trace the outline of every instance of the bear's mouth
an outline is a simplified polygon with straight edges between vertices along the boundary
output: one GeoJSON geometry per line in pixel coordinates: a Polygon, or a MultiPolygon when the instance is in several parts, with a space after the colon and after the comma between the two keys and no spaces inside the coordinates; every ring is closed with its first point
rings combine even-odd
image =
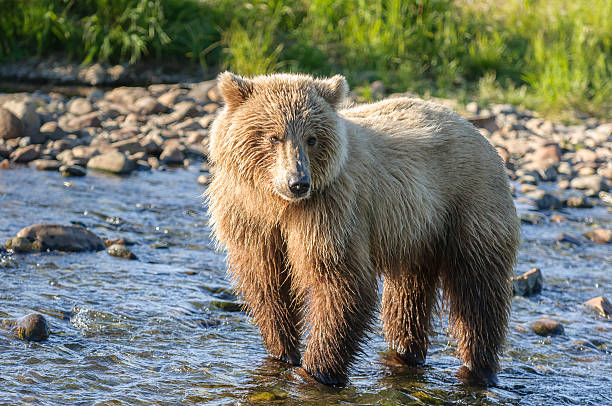
{"type": "Polygon", "coordinates": [[[310,187],[305,190],[299,190],[295,192],[288,190],[282,190],[281,188],[275,187],[276,193],[283,199],[290,202],[296,202],[310,198],[311,193],[311,189],[310,187]]]}

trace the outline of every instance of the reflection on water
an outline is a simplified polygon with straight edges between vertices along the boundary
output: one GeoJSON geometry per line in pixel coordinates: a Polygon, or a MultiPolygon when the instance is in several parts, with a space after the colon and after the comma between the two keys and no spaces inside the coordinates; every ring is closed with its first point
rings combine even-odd
{"type": "MultiPolygon", "coordinates": [[[[46,314],[53,330],[50,339],[41,343],[23,343],[0,334],[0,403],[65,404],[226,404],[230,403],[313,404],[522,404],[529,405],[612,404],[612,324],[582,307],[583,302],[597,295],[610,295],[612,257],[609,246],[586,243],[576,246],[555,241],[561,231],[578,237],[593,224],[610,228],[612,216],[603,208],[566,211],[566,222],[523,225],[523,241],[517,271],[523,272],[535,266],[541,267],[546,282],[542,294],[531,298],[514,298],[508,345],[502,363],[499,388],[476,390],[459,385],[453,375],[460,364],[445,333],[446,322],[438,320],[427,365],[417,369],[388,367],[380,359],[386,348],[381,333],[374,333],[353,371],[349,387],[339,390],[304,381],[291,367],[266,357],[258,332],[234,304],[238,303],[225,276],[224,256],[213,251],[196,168],[185,170],[136,174],[125,179],[91,172],[87,177],[67,180],[57,174],[21,168],[0,172],[0,242],[4,242],[26,226],[37,223],[80,223],[102,237],[132,241],[139,261],[125,261],[102,252],[73,254],[45,253],[14,255],[0,252],[0,319],[15,318],[34,311],[46,314]],[[563,336],[542,338],[529,331],[528,323],[542,316],[560,320],[566,328],[563,336]]],[[[527,213],[530,207],[519,204],[520,213],[527,213]]]]}

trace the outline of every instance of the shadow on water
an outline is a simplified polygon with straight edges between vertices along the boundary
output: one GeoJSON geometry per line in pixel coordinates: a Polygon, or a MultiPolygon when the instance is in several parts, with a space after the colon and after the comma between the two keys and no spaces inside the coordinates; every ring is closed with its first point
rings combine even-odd
{"type": "Polygon", "coordinates": [[[536,224],[525,223],[517,273],[539,266],[545,278],[543,293],[529,298],[514,297],[507,348],[502,360],[499,387],[486,390],[461,386],[454,377],[460,363],[446,334],[445,317],[438,317],[426,366],[418,368],[389,367],[382,358],[387,348],[380,330],[376,328],[352,372],[349,386],[336,390],[305,379],[292,367],[267,357],[257,329],[249,323],[226,277],[224,255],[213,250],[201,188],[197,184],[197,169],[137,174],[123,178],[93,173],[83,178],[65,179],[57,174],[22,168],[0,173],[0,242],[6,241],[24,227],[37,223],[81,223],[103,238],[126,238],[139,261],[128,261],[112,257],[104,252],[71,254],[57,253],[12,254],[0,251],[0,319],[15,318],[34,311],[47,315],[53,333],[47,341],[38,344],[21,342],[0,334],[0,404],[219,404],[377,404],[442,404],[599,405],[612,403],[611,323],[583,307],[583,302],[598,295],[609,295],[612,259],[609,246],[594,244],[583,239],[580,245],[558,242],[556,236],[562,232],[579,237],[594,225],[610,228],[612,216],[602,207],[585,210],[566,210],[563,222],[555,223],[518,201],[521,215],[538,217],[536,224]],[[528,323],[543,316],[561,321],[566,329],[564,335],[546,338],[533,334],[528,323]]]}

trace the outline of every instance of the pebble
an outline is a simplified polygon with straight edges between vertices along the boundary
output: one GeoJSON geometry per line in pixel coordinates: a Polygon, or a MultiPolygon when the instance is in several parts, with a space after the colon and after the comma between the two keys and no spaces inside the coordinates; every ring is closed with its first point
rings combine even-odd
{"type": "Polygon", "coordinates": [[[211,180],[210,176],[207,174],[200,174],[197,179],[197,183],[204,186],[209,184],[211,180]]]}
{"type": "Polygon", "coordinates": [[[81,166],[77,165],[63,165],[59,168],[59,172],[60,172],[62,176],[67,177],[73,176],[78,177],[84,176],[87,174],[86,169],[81,166]]]}
{"type": "Polygon", "coordinates": [[[573,197],[569,197],[565,202],[566,207],[578,208],[591,208],[595,206],[586,198],[579,196],[571,196],[573,197]]]}
{"type": "Polygon", "coordinates": [[[531,329],[538,335],[547,337],[548,336],[560,335],[564,333],[564,328],[562,324],[558,321],[546,318],[541,318],[534,321],[530,324],[531,329]]]}
{"type": "Polygon", "coordinates": [[[541,271],[539,268],[534,268],[529,271],[523,274],[512,279],[513,289],[513,294],[521,296],[528,296],[539,293],[541,292],[543,284],[543,279],[541,271]]]}
{"type": "Polygon", "coordinates": [[[612,230],[608,229],[594,229],[596,230],[591,230],[584,233],[585,237],[594,242],[602,244],[607,244],[611,242],[612,236],[612,230]]]}
{"type": "Polygon", "coordinates": [[[84,98],[74,98],[68,105],[68,112],[75,115],[80,116],[92,112],[93,110],[92,103],[91,105],[90,101],[84,98]]]}
{"type": "Polygon", "coordinates": [[[33,161],[33,163],[36,169],[41,170],[55,171],[59,170],[59,169],[62,164],[62,163],[56,160],[52,159],[38,159],[33,161]]]}
{"type": "Polygon", "coordinates": [[[601,190],[607,191],[607,184],[605,180],[601,176],[597,175],[588,175],[575,178],[570,182],[570,186],[575,189],[585,190],[586,189],[592,190],[598,192],[601,190]]]}
{"type": "Polygon", "coordinates": [[[185,158],[183,151],[177,143],[171,143],[165,147],[163,151],[160,156],[160,160],[165,164],[172,165],[182,165],[185,158]]]}
{"type": "Polygon", "coordinates": [[[131,260],[135,260],[137,259],[136,255],[131,252],[125,245],[121,244],[111,244],[107,249],[107,253],[112,256],[129,259],[131,260]]]}
{"type": "Polygon", "coordinates": [[[535,200],[536,205],[539,210],[546,210],[559,209],[563,207],[563,205],[560,199],[546,192],[541,198],[535,200]]]}
{"type": "Polygon", "coordinates": [[[129,160],[125,153],[118,151],[112,151],[94,157],[89,160],[87,164],[87,167],[95,170],[108,172],[116,174],[127,174],[131,172],[135,169],[135,165],[133,161],[129,160]]]}
{"type": "Polygon", "coordinates": [[[16,163],[27,163],[32,161],[36,159],[39,155],[39,151],[37,146],[33,145],[30,145],[25,147],[19,148],[12,152],[10,156],[11,160],[16,163]]]}
{"type": "Polygon", "coordinates": [[[575,245],[580,245],[582,244],[580,240],[570,235],[565,233],[561,233],[556,237],[556,241],[561,242],[563,242],[575,245]]]}
{"type": "Polygon", "coordinates": [[[584,303],[584,305],[598,312],[604,317],[608,318],[612,317],[612,304],[606,297],[602,296],[598,296],[591,299],[584,303]]]}

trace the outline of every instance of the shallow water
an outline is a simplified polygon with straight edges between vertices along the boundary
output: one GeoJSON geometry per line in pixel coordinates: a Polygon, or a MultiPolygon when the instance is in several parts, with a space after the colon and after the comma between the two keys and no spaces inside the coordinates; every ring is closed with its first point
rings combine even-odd
{"type": "MultiPolygon", "coordinates": [[[[380,358],[386,347],[380,331],[373,334],[352,373],[349,387],[339,390],[305,382],[291,368],[266,357],[260,336],[245,314],[226,304],[238,302],[226,277],[224,255],[216,252],[208,236],[206,208],[200,195],[204,189],[196,184],[197,169],[193,166],[186,170],[140,173],[124,178],[90,172],[85,178],[62,178],[59,174],[23,168],[0,172],[0,242],[5,242],[25,226],[43,222],[83,224],[102,237],[114,239],[122,237],[136,244],[130,247],[140,260],[132,261],[109,256],[106,252],[66,254],[56,253],[14,254],[0,253],[0,319],[20,317],[33,311],[46,314],[53,334],[43,343],[25,343],[0,334],[0,404],[65,404],[227,404],[238,403],[317,404],[514,404],[529,405],[612,404],[612,323],[589,311],[581,303],[598,295],[611,296],[612,260],[611,247],[585,241],[579,246],[555,242],[561,231],[577,237],[594,225],[611,228],[612,216],[604,207],[563,211],[564,221],[557,224],[544,215],[540,225],[524,224],[517,274],[536,266],[541,267],[545,280],[543,293],[531,298],[514,297],[508,344],[502,362],[499,387],[486,390],[463,387],[453,377],[460,363],[445,333],[446,321],[438,319],[426,367],[415,369],[392,369],[383,365],[380,358]],[[550,338],[539,337],[529,330],[528,323],[543,316],[562,321],[566,334],[550,338]]],[[[517,201],[521,214],[531,214],[529,205],[517,201]]]]}

